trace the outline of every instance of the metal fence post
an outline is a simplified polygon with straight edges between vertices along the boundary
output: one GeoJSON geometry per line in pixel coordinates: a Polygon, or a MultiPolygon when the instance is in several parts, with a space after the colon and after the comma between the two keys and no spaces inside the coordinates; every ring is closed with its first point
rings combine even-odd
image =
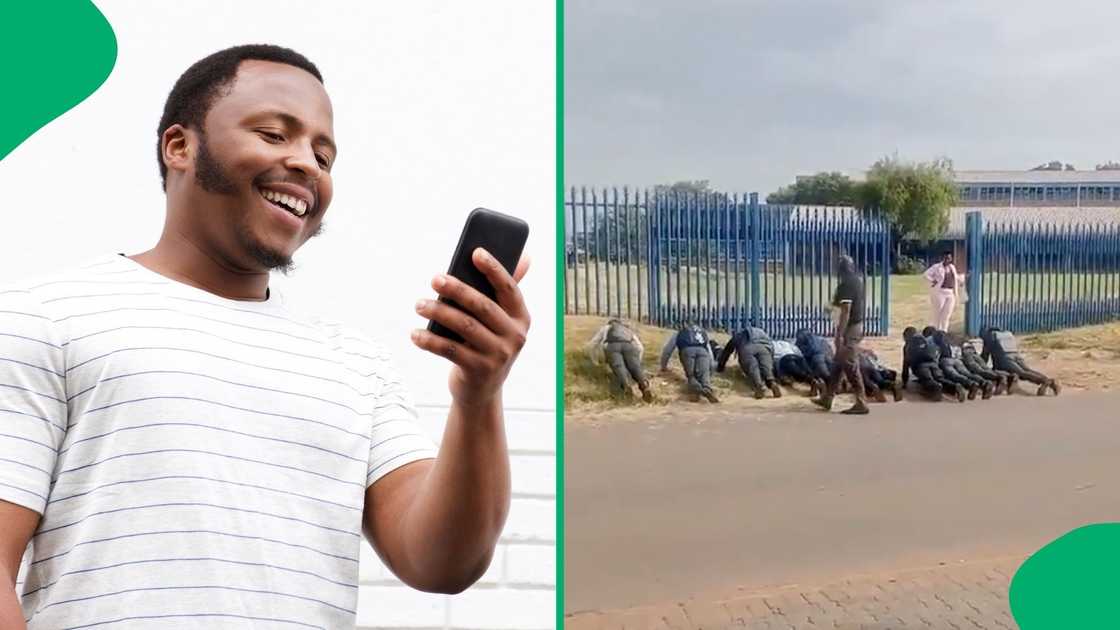
{"type": "Polygon", "coordinates": [[[982,316],[983,292],[983,228],[982,215],[977,210],[966,214],[966,251],[968,259],[967,280],[966,290],[968,295],[965,312],[965,331],[970,336],[975,336],[979,334],[982,316]]]}
{"type": "Polygon", "coordinates": [[[760,230],[760,216],[757,191],[749,194],[749,222],[751,242],[750,247],[750,308],[751,326],[758,326],[761,300],[760,271],[759,266],[760,230]]]}
{"type": "Polygon", "coordinates": [[[881,213],[877,213],[878,223],[882,236],[881,241],[882,245],[881,258],[881,279],[880,329],[883,336],[889,336],[890,330],[891,278],[892,280],[891,257],[892,246],[890,227],[881,213]]]}

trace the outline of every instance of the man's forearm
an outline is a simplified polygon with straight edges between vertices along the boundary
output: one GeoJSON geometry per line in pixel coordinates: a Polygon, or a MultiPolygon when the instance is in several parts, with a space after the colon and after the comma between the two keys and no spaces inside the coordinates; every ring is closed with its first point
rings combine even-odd
{"type": "Polygon", "coordinates": [[[407,556],[413,565],[410,572],[418,576],[430,576],[421,580],[428,590],[459,592],[472,584],[486,571],[508,514],[511,490],[509,457],[500,398],[476,408],[465,408],[456,403],[452,404],[438,456],[404,519],[403,526],[407,556]]]}
{"type": "Polygon", "coordinates": [[[836,336],[837,339],[841,338],[848,325],[850,310],[850,303],[841,303],[836,336]]]}
{"type": "Polygon", "coordinates": [[[0,568],[0,628],[7,630],[26,630],[26,625],[21,607],[15,592],[15,578],[8,574],[8,570],[0,568]]]}

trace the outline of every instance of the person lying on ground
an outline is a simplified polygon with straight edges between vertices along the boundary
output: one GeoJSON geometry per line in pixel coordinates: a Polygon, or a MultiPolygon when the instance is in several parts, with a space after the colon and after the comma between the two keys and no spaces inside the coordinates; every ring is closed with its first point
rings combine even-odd
{"type": "Polygon", "coordinates": [[[1019,378],[1039,385],[1036,394],[1042,397],[1049,388],[1056,396],[1061,392],[1061,386],[1057,381],[1039,372],[1029,368],[1020,352],[1017,340],[1012,333],[993,326],[981,329],[981,336],[983,343],[981,358],[985,363],[990,355],[993,368],[1015,374],[1019,378]]]}
{"type": "Polygon", "coordinates": [[[996,396],[1002,392],[1009,396],[1018,383],[1018,376],[1011,372],[991,368],[980,358],[980,354],[976,349],[975,344],[970,341],[964,341],[961,347],[961,359],[969,371],[997,383],[995,392],[996,396]]]}
{"type": "Polygon", "coordinates": [[[713,403],[719,402],[711,386],[710,374],[715,361],[709,341],[711,336],[693,320],[688,320],[680,326],[678,331],[669,336],[662,350],[659,363],[661,372],[666,371],[672,352],[676,349],[688,383],[691,401],[697,402],[703,396],[713,403]]]}
{"type": "Polygon", "coordinates": [[[593,363],[600,364],[604,356],[613,376],[613,384],[617,390],[627,395],[632,394],[631,380],[638,385],[644,401],[652,402],[652,393],[649,381],[642,369],[641,363],[644,352],[644,348],[636,331],[620,319],[612,318],[596,332],[589,343],[589,353],[593,363]]]}
{"type": "Polygon", "coordinates": [[[928,326],[923,330],[923,336],[935,344],[940,355],[939,366],[947,378],[969,389],[968,399],[973,400],[980,391],[984,400],[990,399],[994,390],[994,384],[980,376],[970,372],[961,359],[954,355],[960,352],[954,352],[954,348],[949,342],[948,335],[944,331],[928,326]]]}
{"type": "Polygon", "coordinates": [[[821,386],[828,379],[832,369],[834,354],[833,348],[825,338],[812,333],[804,328],[797,331],[795,337],[795,343],[809,367],[813,378],[820,381],[821,386]]]}
{"type": "Polygon", "coordinates": [[[824,384],[822,379],[814,377],[812,370],[799,349],[792,340],[775,340],[773,343],[775,363],[775,377],[779,383],[791,387],[796,382],[810,385],[809,396],[813,397],[818,395],[824,384]]]}
{"type": "Polygon", "coordinates": [[[902,388],[898,380],[898,373],[882,364],[874,351],[864,347],[859,354],[859,364],[864,386],[868,396],[879,402],[886,402],[884,390],[891,390],[895,401],[902,401],[902,388]]]}
{"type": "Polygon", "coordinates": [[[960,402],[964,402],[967,394],[965,388],[956,383],[945,378],[938,364],[939,354],[935,345],[918,333],[917,329],[911,326],[903,331],[904,344],[901,377],[901,384],[903,388],[907,387],[911,371],[918,382],[921,393],[930,400],[940,400],[942,395],[955,395],[960,402]]]}
{"type": "Polygon", "coordinates": [[[716,372],[723,372],[727,362],[732,354],[736,354],[740,368],[753,390],[755,399],[765,398],[764,388],[768,388],[776,399],[781,397],[781,390],[775,379],[774,366],[773,344],[768,334],[760,328],[748,326],[735,334],[724,347],[718,358],[716,372]]]}

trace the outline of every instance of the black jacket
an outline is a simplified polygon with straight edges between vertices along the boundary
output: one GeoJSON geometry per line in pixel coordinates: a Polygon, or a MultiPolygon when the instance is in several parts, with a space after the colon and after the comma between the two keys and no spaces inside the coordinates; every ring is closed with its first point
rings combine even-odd
{"type": "Polygon", "coordinates": [[[931,363],[936,366],[940,355],[937,346],[928,339],[919,334],[915,334],[905,341],[903,352],[903,363],[901,375],[901,381],[904,386],[908,383],[911,368],[922,364],[931,363]]]}
{"type": "Polygon", "coordinates": [[[732,353],[746,354],[746,347],[752,344],[762,345],[773,355],[773,343],[768,334],[760,328],[748,327],[735,334],[723,349],[718,358],[716,370],[723,371],[732,353]]]}
{"type": "Polygon", "coordinates": [[[822,337],[810,334],[800,333],[795,340],[795,344],[802,353],[803,357],[808,361],[811,360],[818,355],[822,355],[826,360],[831,360],[833,356],[833,351],[826,340],[822,337]]]}

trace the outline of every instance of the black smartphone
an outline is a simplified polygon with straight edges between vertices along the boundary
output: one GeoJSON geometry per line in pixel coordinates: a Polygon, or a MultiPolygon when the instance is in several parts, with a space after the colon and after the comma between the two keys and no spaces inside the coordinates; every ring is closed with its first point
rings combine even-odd
{"type": "MultiPolygon", "coordinates": [[[[468,216],[447,273],[457,278],[492,299],[496,299],[496,291],[484,274],[474,266],[472,255],[475,249],[481,247],[491,254],[512,275],[521,257],[529,232],[528,224],[521,219],[483,208],[476,208],[468,216]]],[[[433,333],[458,342],[464,341],[460,335],[435,321],[429,321],[428,330],[433,333]]],[[[440,301],[461,309],[454,301],[440,296],[440,301]]]]}

